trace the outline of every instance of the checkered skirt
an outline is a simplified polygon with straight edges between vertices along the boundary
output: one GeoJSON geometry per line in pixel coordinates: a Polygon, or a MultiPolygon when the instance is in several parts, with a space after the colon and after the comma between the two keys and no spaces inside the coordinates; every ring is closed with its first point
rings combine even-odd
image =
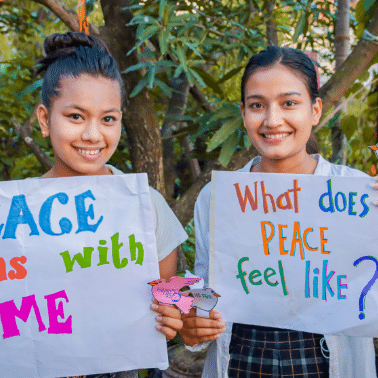
{"type": "Polygon", "coordinates": [[[229,378],[329,378],[329,365],[328,361],[321,352],[320,341],[324,335],[272,328],[262,327],[258,327],[234,323],[232,332],[232,336],[230,346],[230,359],[228,373],[229,378]]]}

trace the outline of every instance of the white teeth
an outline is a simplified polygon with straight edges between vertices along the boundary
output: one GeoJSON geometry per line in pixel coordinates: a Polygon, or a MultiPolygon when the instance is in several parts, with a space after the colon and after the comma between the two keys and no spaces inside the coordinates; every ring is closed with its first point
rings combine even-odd
{"type": "Polygon", "coordinates": [[[270,139],[279,139],[287,137],[290,134],[288,133],[284,133],[280,134],[263,134],[265,138],[270,139]]]}
{"type": "Polygon", "coordinates": [[[78,149],[79,152],[86,155],[94,155],[99,154],[101,150],[100,149],[96,150],[88,150],[78,149]]]}

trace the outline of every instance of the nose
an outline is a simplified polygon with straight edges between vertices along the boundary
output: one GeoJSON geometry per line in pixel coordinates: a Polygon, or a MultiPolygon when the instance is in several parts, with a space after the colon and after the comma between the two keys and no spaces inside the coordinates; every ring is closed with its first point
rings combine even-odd
{"type": "Polygon", "coordinates": [[[101,126],[99,122],[94,119],[90,119],[86,124],[81,136],[82,141],[88,141],[92,143],[96,143],[102,140],[103,136],[101,130],[101,126]]]}
{"type": "Polygon", "coordinates": [[[267,109],[265,114],[264,125],[271,128],[274,128],[283,124],[283,117],[281,108],[277,105],[272,105],[267,108],[267,109]]]}

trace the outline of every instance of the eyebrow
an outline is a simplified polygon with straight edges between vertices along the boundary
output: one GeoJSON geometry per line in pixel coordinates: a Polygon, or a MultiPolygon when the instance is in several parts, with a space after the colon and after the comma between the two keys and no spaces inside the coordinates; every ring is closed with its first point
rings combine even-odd
{"type": "MultiPolygon", "coordinates": [[[[298,92],[293,91],[291,92],[287,92],[279,94],[278,97],[284,97],[292,95],[297,95],[302,96],[302,94],[298,92]]],[[[245,99],[252,99],[250,98],[260,99],[264,99],[264,96],[255,94],[257,95],[250,95],[245,99]]]]}
{"type": "MultiPolygon", "coordinates": [[[[73,108],[79,110],[83,112],[84,112],[88,111],[82,108],[77,105],[73,104],[71,104],[66,106],[65,105],[64,109],[73,108]]],[[[102,113],[118,112],[120,113],[122,112],[118,109],[116,108],[112,108],[108,110],[106,110],[102,113]]]]}

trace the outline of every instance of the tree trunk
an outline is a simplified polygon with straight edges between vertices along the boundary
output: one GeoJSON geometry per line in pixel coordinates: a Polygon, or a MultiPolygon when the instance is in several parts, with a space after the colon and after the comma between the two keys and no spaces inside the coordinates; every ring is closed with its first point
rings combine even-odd
{"type": "MultiPolygon", "coordinates": [[[[187,106],[190,85],[184,72],[180,76],[172,78],[169,84],[172,91],[171,97],[169,101],[168,107],[163,125],[162,124],[161,134],[163,138],[171,136],[173,131],[177,131],[181,127],[182,121],[178,120],[179,117],[185,114],[187,106]]],[[[174,187],[176,176],[177,178],[176,165],[174,159],[174,138],[167,138],[169,139],[163,139],[164,173],[167,199],[173,199],[174,195],[174,187]]]]}
{"type": "Polygon", "coordinates": [[[278,40],[277,27],[272,20],[273,16],[273,12],[275,8],[275,5],[276,1],[274,0],[267,0],[267,11],[269,16],[270,16],[266,24],[268,45],[273,45],[278,46],[278,40]]]}
{"type": "MultiPolygon", "coordinates": [[[[336,27],[335,40],[335,54],[336,68],[337,70],[347,58],[350,52],[349,24],[350,0],[339,0],[338,3],[336,27]]],[[[334,125],[331,130],[332,138],[332,153],[331,162],[334,163],[345,165],[347,161],[347,157],[346,153],[347,147],[347,142],[345,134],[342,131],[340,127],[340,118],[334,125]]]]}
{"type": "MultiPolygon", "coordinates": [[[[142,90],[139,94],[132,98],[128,97],[142,77],[140,71],[134,71],[123,75],[123,80],[126,91],[126,96],[123,108],[123,117],[133,164],[133,171],[138,172],[148,172],[149,184],[165,195],[165,189],[163,169],[163,157],[158,118],[154,106],[154,102],[147,90],[142,90]]],[[[138,63],[137,52],[135,51],[129,55],[126,54],[134,47],[136,42],[135,27],[127,26],[133,16],[131,11],[123,8],[130,6],[130,0],[101,0],[101,4],[104,16],[105,26],[100,31],[100,37],[108,46],[111,52],[118,64],[121,72],[125,70],[130,66],[138,63]]]]}

